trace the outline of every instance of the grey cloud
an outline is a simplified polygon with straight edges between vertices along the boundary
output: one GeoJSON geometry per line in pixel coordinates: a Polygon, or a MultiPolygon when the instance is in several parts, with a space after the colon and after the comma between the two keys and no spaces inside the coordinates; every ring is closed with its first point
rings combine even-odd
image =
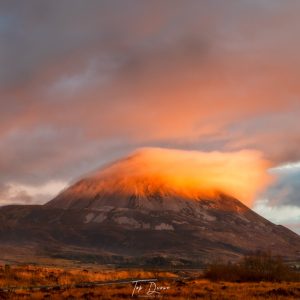
{"type": "MultiPolygon", "coordinates": [[[[30,1],[26,3],[17,1],[4,1],[0,7],[2,19],[1,44],[1,65],[5,68],[1,68],[1,80],[2,86],[20,85],[35,76],[41,67],[48,66],[63,60],[70,55],[81,59],[92,52],[123,51],[131,47],[144,36],[140,31],[144,23],[149,22],[144,26],[157,27],[150,24],[150,18],[154,17],[158,19],[159,7],[150,3],[135,1],[79,1],[30,1]]],[[[164,9],[164,4],[159,6],[164,9]]]]}
{"type": "Polygon", "coordinates": [[[43,184],[50,180],[59,180],[67,182],[101,166],[109,160],[113,160],[120,156],[120,150],[127,152],[135,148],[135,145],[128,146],[124,145],[122,140],[105,139],[105,143],[100,140],[90,140],[82,133],[80,129],[49,127],[35,128],[31,132],[19,130],[8,135],[0,141],[1,156],[0,157],[0,182],[5,183],[13,182],[28,185],[38,186],[43,184]]]}
{"type": "Polygon", "coordinates": [[[277,206],[282,205],[280,206],[289,205],[296,206],[300,207],[300,167],[296,168],[286,169],[274,171],[272,172],[276,177],[277,179],[273,185],[269,187],[267,191],[261,197],[268,199],[269,204],[272,206],[277,206]]]}
{"type": "MultiPolygon", "coordinates": [[[[197,1],[188,1],[184,3],[180,1],[87,1],[26,1],[26,2],[14,1],[2,1],[1,6],[2,25],[1,38],[1,74],[0,78],[3,86],[7,87],[13,85],[23,84],[38,74],[41,67],[47,66],[58,63],[70,55],[79,60],[94,53],[96,56],[99,52],[112,53],[126,53],[148,45],[158,44],[163,45],[167,42],[182,37],[191,36],[193,40],[201,37],[213,39],[216,44],[226,41],[245,50],[245,40],[239,36],[247,32],[254,26],[267,25],[266,16],[273,17],[281,10],[282,6],[276,9],[275,1],[266,1],[262,2],[246,1],[239,3],[235,1],[212,1],[204,4],[197,1]]],[[[289,6],[296,9],[300,7],[293,2],[289,2],[289,6]]],[[[189,48],[194,47],[193,42],[188,40],[189,48]]],[[[175,49],[167,48],[170,53],[175,49]]],[[[251,48],[251,41],[246,46],[251,48]]]]}

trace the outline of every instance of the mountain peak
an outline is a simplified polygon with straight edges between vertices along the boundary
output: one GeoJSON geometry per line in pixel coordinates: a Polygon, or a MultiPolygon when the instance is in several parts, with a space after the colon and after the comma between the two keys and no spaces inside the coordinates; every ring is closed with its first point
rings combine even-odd
{"type": "Polygon", "coordinates": [[[121,207],[130,205],[134,202],[137,206],[152,208],[178,208],[179,203],[194,200],[222,198],[222,195],[228,195],[240,199],[248,204],[257,190],[261,189],[268,180],[264,171],[268,163],[260,158],[259,153],[252,151],[228,152],[229,153],[190,151],[156,148],[142,148],[128,156],[102,168],[77,182],[48,203],[48,206],[64,208],[80,207],[85,208],[107,205],[121,207]]]}

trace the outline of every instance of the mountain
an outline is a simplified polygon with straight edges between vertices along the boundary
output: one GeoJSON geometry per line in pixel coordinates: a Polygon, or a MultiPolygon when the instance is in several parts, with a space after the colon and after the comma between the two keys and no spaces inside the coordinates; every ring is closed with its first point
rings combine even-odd
{"type": "Polygon", "coordinates": [[[300,259],[300,237],[295,233],[282,226],[273,224],[254,212],[233,196],[227,194],[219,186],[210,184],[210,188],[194,180],[195,173],[180,167],[174,175],[174,168],[161,172],[162,161],[165,157],[158,156],[157,150],[148,150],[135,153],[83,178],[62,192],[55,198],[44,205],[25,206],[23,205],[7,206],[0,209],[0,243],[8,247],[28,248],[38,256],[58,257],[86,261],[123,264],[201,264],[217,260],[237,260],[242,255],[252,253],[258,250],[271,251],[288,259],[300,259]]]}

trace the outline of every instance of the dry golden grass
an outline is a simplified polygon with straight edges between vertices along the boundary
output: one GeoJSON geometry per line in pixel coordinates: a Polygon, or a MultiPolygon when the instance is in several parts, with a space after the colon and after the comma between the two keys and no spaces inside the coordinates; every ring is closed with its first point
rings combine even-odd
{"type": "Polygon", "coordinates": [[[25,266],[0,266],[0,288],[12,287],[16,286],[20,287],[24,287],[46,285],[72,285],[84,282],[91,282],[115,280],[133,278],[154,278],[158,276],[161,277],[176,277],[173,273],[165,271],[147,271],[134,269],[124,270],[104,269],[100,270],[74,269],[70,268],[66,269],[62,268],[44,267],[40,267],[29,265],[25,266]]]}
{"type": "MultiPolygon", "coordinates": [[[[214,282],[202,279],[198,275],[198,279],[181,279],[177,277],[175,273],[164,271],[122,270],[107,269],[102,270],[68,269],[32,266],[13,266],[9,268],[0,267],[0,299],[49,299],[53,300],[68,299],[126,299],[137,298],[138,293],[136,292],[134,298],[132,295],[134,283],[122,283],[99,286],[74,286],[77,284],[84,282],[111,281],[119,279],[146,278],[162,278],[155,282],[157,286],[169,287],[169,289],[161,291],[159,297],[165,299],[176,299],[185,300],[189,299],[232,300],[238,299],[249,300],[271,299],[276,300],[300,299],[300,282],[280,282],[272,283],[268,282],[250,283],[214,282]],[[26,287],[28,288],[14,289],[8,290],[5,288],[13,286],[26,287]],[[29,287],[40,287],[36,290],[30,290],[29,287]],[[53,289],[48,287],[53,285],[53,289]]],[[[146,296],[149,289],[149,283],[140,283],[143,288],[139,295],[146,296]]]]}

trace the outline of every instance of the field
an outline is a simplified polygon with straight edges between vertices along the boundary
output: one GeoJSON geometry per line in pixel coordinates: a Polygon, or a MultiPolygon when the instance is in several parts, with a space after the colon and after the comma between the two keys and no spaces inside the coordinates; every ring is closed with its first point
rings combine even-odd
{"type": "Polygon", "coordinates": [[[84,268],[32,266],[32,265],[12,266],[7,265],[0,268],[0,299],[114,299],[149,298],[178,299],[229,299],[241,299],[245,300],[256,299],[300,299],[300,282],[257,282],[249,283],[226,282],[222,281],[214,282],[204,279],[201,271],[193,270],[151,270],[100,268],[89,266],[84,268]]]}

